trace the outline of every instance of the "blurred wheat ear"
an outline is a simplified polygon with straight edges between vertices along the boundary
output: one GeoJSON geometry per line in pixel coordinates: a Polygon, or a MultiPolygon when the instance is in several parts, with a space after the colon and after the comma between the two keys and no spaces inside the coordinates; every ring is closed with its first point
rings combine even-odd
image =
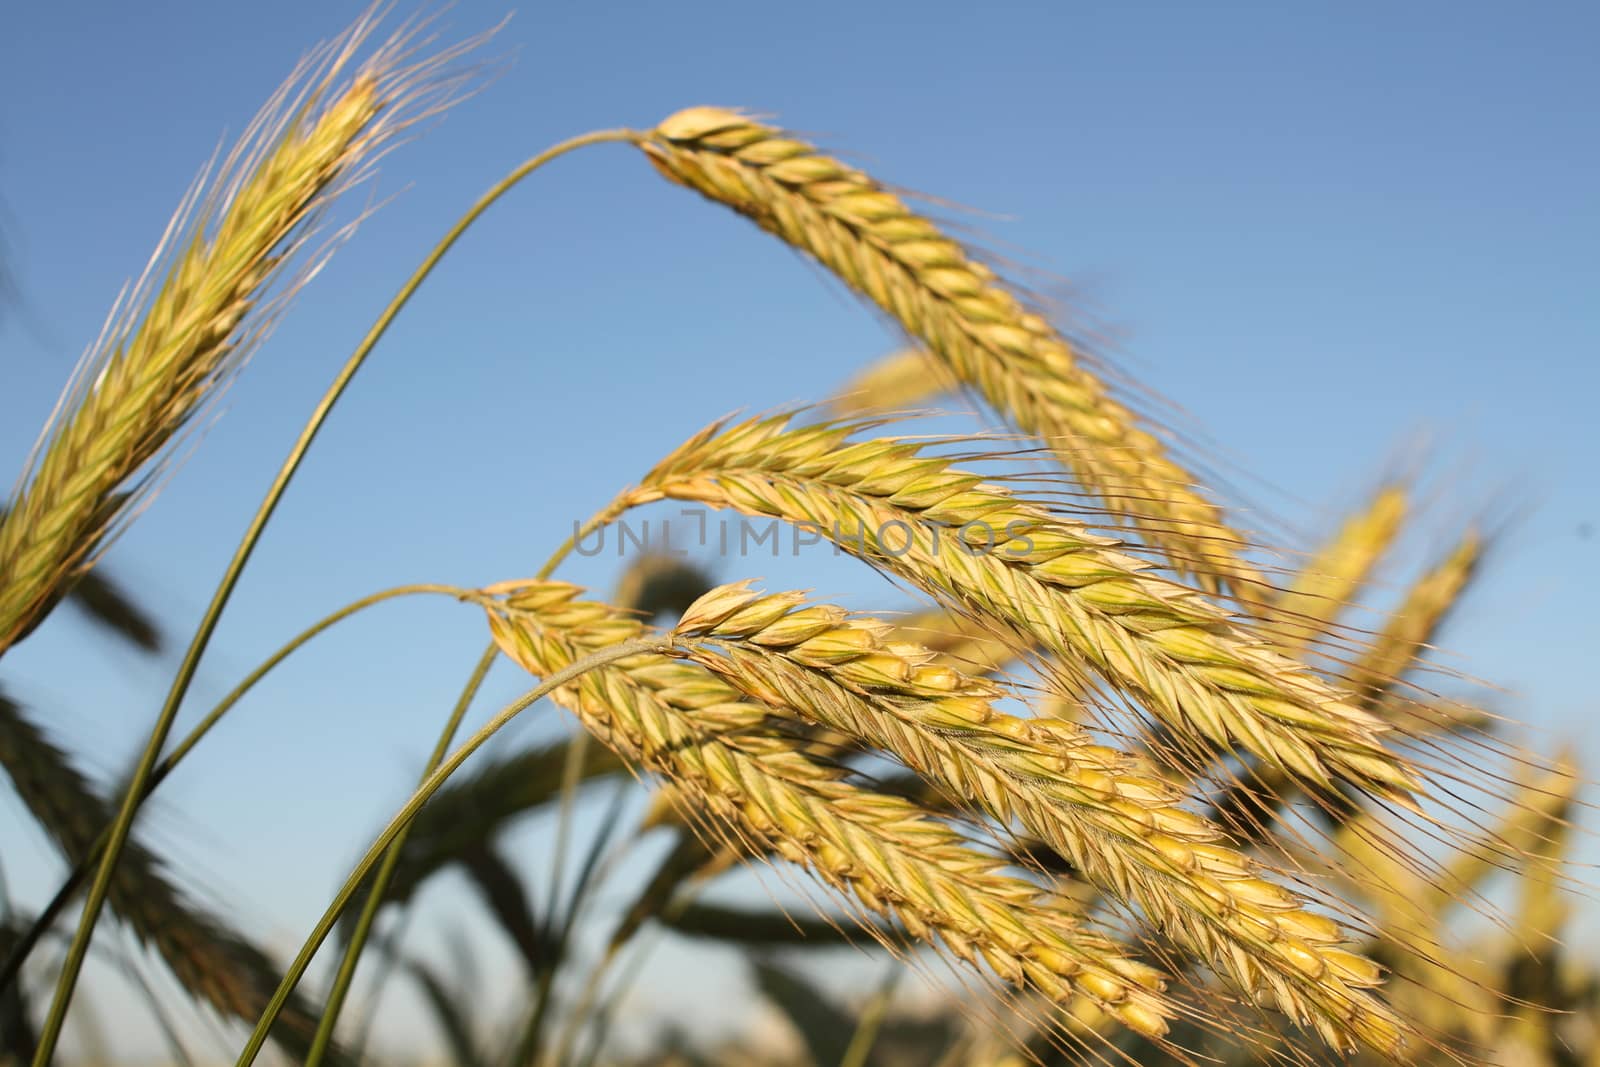
{"type": "MultiPolygon", "coordinates": [[[[260,949],[190,899],[172,883],[155,854],[136,842],[125,850],[112,885],[109,903],[140,942],[154,949],[184,990],[225,1017],[250,1022],[258,1016],[277,982],[278,966],[260,949]]],[[[0,691],[0,761],[10,770],[13,788],[36,821],[70,863],[82,861],[112,818],[113,810],[60,747],[51,742],[17,703],[0,691]]],[[[298,1056],[307,1049],[316,1019],[307,1005],[297,998],[285,1013],[273,1035],[286,1050],[298,1056]]]]}

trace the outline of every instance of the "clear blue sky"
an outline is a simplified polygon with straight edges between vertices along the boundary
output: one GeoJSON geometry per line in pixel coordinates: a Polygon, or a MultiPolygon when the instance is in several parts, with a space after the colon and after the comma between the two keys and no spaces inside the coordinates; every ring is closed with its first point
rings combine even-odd
{"type": "MultiPolygon", "coordinates": [[[[226,413],[110,559],[182,641],[305,414],[368,324],[440,233],[489,183],[546,143],[596,126],[645,125],[686,104],[725,103],[773,114],[896,182],[976,209],[984,239],[1068,280],[1124,370],[1184,408],[1218,455],[1283,493],[1252,493],[1307,532],[1326,529],[1422,432],[1431,436],[1436,501],[1411,542],[1413,560],[1444,547],[1461,519],[1497,505],[1518,515],[1449,642],[1464,668],[1512,689],[1504,705],[1599,759],[1591,665],[1600,592],[1600,369],[1600,77],[1593,59],[1600,18],[1593,4],[920,4],[548,4],[521,9],[490,50],[515,58],[487,88],[388,159],[371,191],[389,199],[300,299],[231,394],[226,413]]],[[[562,161],[496,208],[413,302],[337,413],[263,544],[203,667],[191,714],[298,628],[345,601],[399,581],[487,582],[526,574],[586,514],[687,434],[725,411],[816,399],[896,340],[874,316],[754,228],[663,183],[631,151],[613,146],[562,161]]],[[[139,271],[177,200],[224,132],[239,130],[307,46],[344,28],[359,4],[14,4],[0,21],[0,229],[20,294],[0,325],[0,461],[14,470],[121,283],[139,271]]],[[[284,950],[296,944],[357,851],[404,794],[485,634],[471,611],[442,603],[389,607],[323,641],[259,691],[162,792],[146,828],[204,885],[284,950]]],[[[3,681],[99,772],[121,772],[154,713],[174,662],[150,663],[101,640],[67,611],[4,661],[3,681]]],[[[12,892],[37,905],[59,875],[53,855],[6,799],[0,846],[12,892]]],[[[755,573],[849,594],[879,587],[833,562],[819,570],[720,562],[723,578],[755,573]]],[[[462,0],[444,18],[462,36],[506,15],[501,3],[462,0]]],[[[604,589],[616,562],[594,559],[569,572],[604,589]]],[[[496,699],[519,689],[509,670],[491,685],[496,699]]]]}

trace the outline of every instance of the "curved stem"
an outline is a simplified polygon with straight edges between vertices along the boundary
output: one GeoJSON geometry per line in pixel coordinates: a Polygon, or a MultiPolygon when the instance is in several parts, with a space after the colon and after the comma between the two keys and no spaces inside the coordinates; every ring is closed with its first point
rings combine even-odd
{"type": "MultiPolygon", "coordinates": [[[[348,942],[340,966],[326,1000],[321,1018],[303,1067],[318,1067],[331,1043],[332,1035],[371,929],[384,900],[384,895],[398,866],[409,831],[409,825],[401,831],[387,851],[369,890],[369,895],[348,942]]],[[[424,769],[423,782],[436,769],[446,754],[464,716],[480,688],[497,655],[496,647],[492,647],[480,658],[456,702],[424,769]]]]}
{"type": "Polygon", "coordinates": [[[534,578],[541,580],[548,578],[554,571],[571,553],[582,540],[591,534],[607,526],[633,507],[632,491],[625,491],[605,507],[593,515],[580,526],[555,550],[534,578]]]}
{"type": "Polygon", "coordinates": [[[306,940],[265,1009],[237,1061],[236,1067],[250,1067],[265,1042],[269,1031],[316,952],[363,881],[387,848],[397,839],[419,811],[455,770],[494,734],[528,706],[549,693],[593,669],[618,660],[647,653],[667,650],[659,638],[634,639],[596,652],[547,677],[540,684],[503,709],[443,761],[421,784],[404,807],[397,813],[359,861],[306,940]]]}
{"type": "Polygon", "coordinates": [[[531,172],[559,156],[588,145],[638,140],[638,134],[628,130],[605,130],[567,140],[526,161],[489,190],[455,224],[412,275],[370,329],[316,407],[270,487],[235,552],[192,639],[126,791],[55,988],[53,1000],[39,1039],[32,1067],[46,1067],[52,1057],[78,977],[109,888],[114,867],[129,836],[145,785],[154,769],[181,704],[226,605],[267,524],[325,420],[348,385],[399,312],[457,240],[484,211],[531,172]]]}
{"type": "MultiPolygon", "coordinates": [[[[219,720],[269,673],[300,648],[339,622],[376,604],[406,596],[430,594],[451,595],[463,600],[470,591],[436,584],[411,584],[391,588],[351,602],[302,631],[254,669],[208,713],[162,761],[151,775],[140,799],[147,799],[219,720]]],[[[7,988],[40,940],[79,890],[109,837],[110,830],[107,826],[74,866],[53,897],[11,949],[0,968],[0,990],[7,988]]]]}

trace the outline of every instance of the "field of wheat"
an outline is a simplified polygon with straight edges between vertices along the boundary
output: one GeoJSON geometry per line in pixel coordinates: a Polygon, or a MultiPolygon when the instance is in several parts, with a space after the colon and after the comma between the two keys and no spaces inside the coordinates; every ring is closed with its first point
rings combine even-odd
{"type": "MultiPolygon", "coordinates": [[[[1600,966],[1565,946],[1593,891],[1571,854],[1586,825],[1585,777],[1556,739],[1524,731],[1434,647],[1498,531],[1464,524],[1428,565],[1401,580],[1385,569],[1423,502],[1406,476],[1386,481],[1319,544],[1276,543],[1210,484],[1205,456],[1126,378],[936,210],[772,118],[693,105],[646,125],[582,133],[528,158],[459,217],[377,318],[304,423],[193,628],[138,758],[122,780],[98,781],[54,735],[46,712],[0,688],[0,767],[70,872],[38,909],[7,905],[0,947],[0,1062],[62,1063],[86,964],[118,925],[235,1041],[236,1062],[382,1063],[356,983],[408,985],[457,1067],[767,1063],[817,1067],[1322,1062],[1600,1067],[1600,966]],[[254,551],[338,401],[462,234],[548,163],[602,145],[648,164],[688,211],[737,214],[829,276],[894,328],[902,346],[833,391],[773,412],[704,412],[703,428],[665,455],[639,455],[638,476],[583,522],[539,529],[526,569],[483,584],[414,583],[372,593],[295,633],[186,729],[179,714],[254,551]],[[400,598],[438,598],[473,616],[483,643],[410,798],[369,841],[296,955],[281,960],[240,916],[191,892],[137,818],[178,764],[206,761],[208,736],[261,681],[347,620],[400,598]],[[803,538],[880,575],[901,599],[872,613],[694,559],[644,551],[623,562],[615,589],[584,589],[561,574],[573,558],[670,502],[745,536],[803,538]],[[716,1036],[613,1041],[631,977],[662,935],[740,955],[768,1021],[716,1036]],[[489,1017],[468,983],[405,944],[402,916],[424,886],[448,873],[465,879],[521,971],[510,1017],[489,1017]],[[885,979],[870,995],[839,998],[786,960],[842,947],[885,979]],[[539,702],[569,723],[553,741],[479,751],[539,702]],[[473,729],[465,724],[495,664],[519,667],[526,691],[473,729]],[[509,829],[544,815],[536,884],[510,856],[509,829]],[[638,825],[574,817],[603,791],[637,802],[638,825]],[[754,869],[769,892],[732,907],[715,888],[754,869]],[[979,408],[989,428],[954,433],[928,411],[979,408]],[[1381,572],[1399,595],[1370,595],[1381,572]]],[[[131,646],[152,652],[167,635],[101,560],[173,477],[242,367],[355,228],[326,222],[398,144],[493,85],[481,60],[493,36],[441,45],[433,23],[369,16],[309,56],[197,183],[60,396],[0,513],[0,658],[73,602],[131,646]]],[[[527,454],[485,458],[521,475],[561,459],[531,441],[527,454]]]]}

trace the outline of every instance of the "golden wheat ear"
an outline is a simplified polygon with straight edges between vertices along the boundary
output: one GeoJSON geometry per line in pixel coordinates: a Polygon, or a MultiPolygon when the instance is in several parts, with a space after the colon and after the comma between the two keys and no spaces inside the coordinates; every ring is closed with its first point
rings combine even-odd
{"type": "Polygon", "coordinates": [[[797,523],[956,610],[1004,629],[1024,651],[1042,650],[1078,676],[1092,669],[1194,745],[1245,750],[1318,788],[1346,779],[1374,795],[1406,805],[1418,785],[1407,763],[1381,743],[1387,726],[1191,589],[1157,577],[1152,564],[1125,551],[1124,545],[963,469],[918,441],[899,438],[851,439],[859,424],[834,422],[800,427],[781,415],[710,428],[659,463],[623,501],[631,505],[669,497],[797,523]]]}
{"type": "Polygon", "coordinates": [[[954,798],[1044,839],[1091,881],[1251,996],[1313,1026],[1338,1049],[1365,1042],[1388,1054],[1398,1050],[1404,1027],[1367,989],[1379,983],[1377,965],[1338,946],[1348,939],[1329,919],[1308,910],[1299,895],[1269,881],[1265,871],[1226,844],[1219,830],[1182,807],[1185,797],[1137,765],[1128,754],[1096,744],[1080,726],[1059,720],[1017,718],[995,709],[1004,690],[937,663],[925,648],[893,641],[890,626],[825,605],[808,604],[801,593],[762,594],[742,582],[711,591],[688,610],[674,634],[686,641],[686,654],[750,696],[837,730],[896,757],[954,798]]]}
{"type": "Polygon", "coordinates": [[[839,389],[827,404],[827,411],[835,417],[857,416],[905,411],[918,407],[954,390],[958,384],[937,357],[922,347],[909,347],[894,352],[873,362],[839,389]]]}
{"type": "MultiPolygon", "coordinates": [[[[731,828],[742,850],[759,858],[771,852],[807,869],[866,914],[893,920],[913,936],[973,965],[984,966],[1009,981],[1038,989],[1060,1003],[1086,998],[1135,1031],[1159,1037],[1174,1009],[1164,998],[1161,973],[1133,959],[1123,947],[1079,924],[1074,908],[1031,883],[1007,874],[1007,861],[978,850],[955,829],[911,801],[855,786],[842,769],[812,760],[782,733],[764,727],[772,712],[702,666],[658,655],[642,655],[596,669],[553,694],[595,736],[634,765],[665,777],[685,803],[688,817],[731,828]]],[[[491,633],[508,657],[536,676],[547,677],[589,653],[639,636],[643,624],[618,608],[577,599],[581,590],[565,583],[538,581],[496,587],[505,597],[487,607],[491,633]]]]}
{"type": "Polygon", "coordinates": [[[1401,486],[1389,485],[1377,491],[1365,507],[1348,517],[1337,532],[1300,568],[1284,590],[1268,599],[1262,611],[1285,654],[1298,654],[1323,637],[1356,598],[1401,531],[1408,508],[1407,494],[1401,486]]]}
{"type": "Polygon", "coordinates": [[[1139,426],[1133,412],[1115,400],[1062,334],[1027,306],[985,265],[875,180],[779,130],[732,110],[698,106],[671,115],[641,140],[641,147],[662,175],[748,217],[760,227],[811,256],[887,314],[940,361],[954,379],[981,392],[988,402],[1017,426],[1042,438],[1110,511],[1131,522],[1182,571],[1252,589],[1260,581],[1239,554],[1247,542],[1225,526],[1220,509],[1199,491],[1196,478],[1178,466],[1155,435],[1139,426]]]}
{"type": "Polygon", "coordinates": [[[405,30],[358,65],[355,57],[375,27],[368,16],[346,35],[313,54],[277,93],[213,174],[196,186],[170,225],[144,276],[115,307],[99,339],[86,355],[43,432],[0,530],[0,654],[35,624],[70,579],[82,570],[147,499],[177,438],[216,398],[325,254],[311,249],[317,221],[331,201],[364,175],[396,137],[421,118],[447,106],[460,82],[450,69],[461,48],[422,58],[405,30]]]}

